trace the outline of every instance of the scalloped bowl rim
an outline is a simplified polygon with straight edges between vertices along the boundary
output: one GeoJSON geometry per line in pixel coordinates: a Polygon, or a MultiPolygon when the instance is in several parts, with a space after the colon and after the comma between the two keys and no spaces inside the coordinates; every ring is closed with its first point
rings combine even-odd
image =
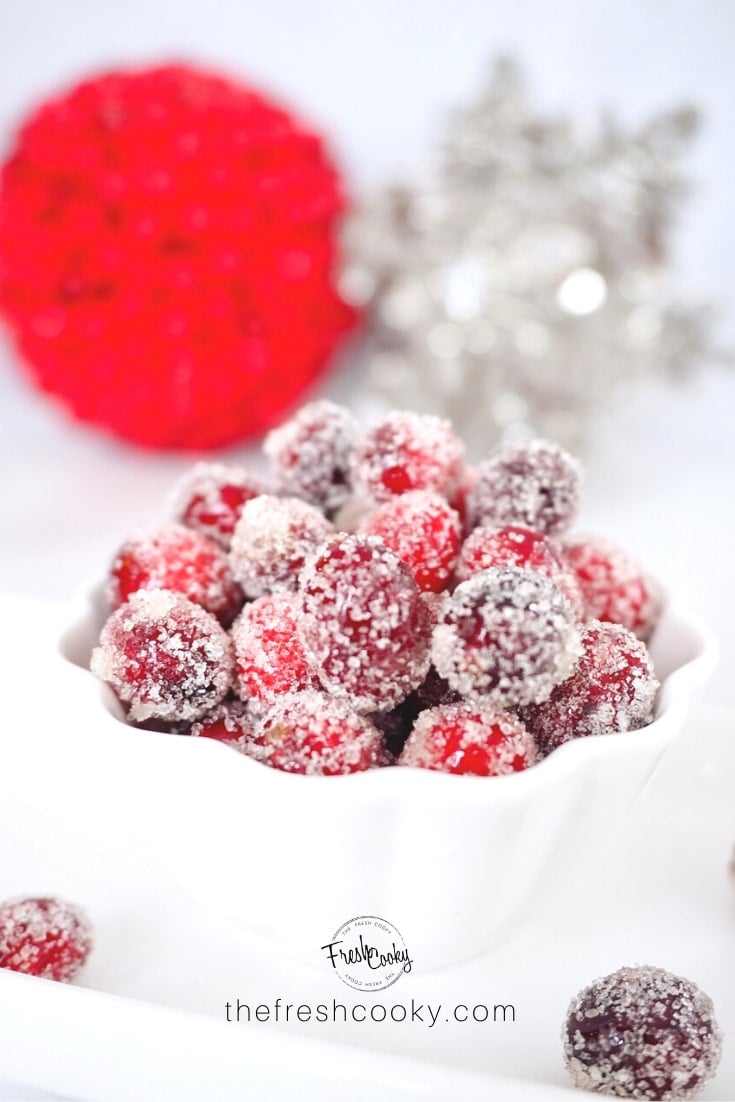
{"type": "MultiPolygon", "coordinates": [[[[718,647],[713,635],[700,618],[692,614],[667,590],[662,614],[675,618],[681,637],[687,632],[692,656],[663,678],[657,701],[655,719],[645,728],[577,739],[566,744],[532,767],[510,775],[489,778],[468,774],[458,775],[414,767],[387,767],[337,776],[291,774],[269,767],[244,754],[236,753],[240,769],[255,770],[261,784],[280,785],[320,784],[322,799],[326,784],[336,795],[349,789],[351,796],[363,789],[371,798],[383,793],[394,795],[397,787],[426,792],[463,793],[463,799],[473,794],[488,802],[520,796],[552,785],[585,769],[588,763],[635,752],[637,746],[651,750],[654,744],[662,748],[676,735],[692,694],[708,677],[717,661],[718,647]]],[[[136,728],[114,713],[120,706],[111,688],[97,679],[91,672],[64,653],[64,642],[70,630],[92,614],[99,587],[85,590],[65,607],[69,615],[55,639],[55,652],[68,670],[78,670],[96,690],[90,696],[96,699],[122,739],[164,739],[179,747],[188,746],[182,753],[232,754],[232,749],[209,739],[195,739],[136,728]]]]}

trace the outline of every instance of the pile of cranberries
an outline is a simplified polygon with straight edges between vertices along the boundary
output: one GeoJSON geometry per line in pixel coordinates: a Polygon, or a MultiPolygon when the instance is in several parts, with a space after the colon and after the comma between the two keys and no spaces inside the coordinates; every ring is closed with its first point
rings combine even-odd
{"type": "Polygon", "coordinates": [[[112,686],[132,723],[221,740],[261,762],[289,772],[334,775],[393,764],[461,773],[500,775],[523,770],[573,738],[641,728],[651,721],[658,684],[646,647],[660,604],[656,585],[624,552],[604,539],[569,536],[581,499],[578,463],[554,444],[540,440],[508,444],[473,470],[466,462],[463,445],[446,421],[412,412],[392,412],[365,431],[346,409],[322,400],[304,408],[265,439],[269,478],[232,466],[199,463],[178,487],[172,520],[128,540],[116,554],[106,588],[112,612],[92,657],[92,671],[112,686]]]}

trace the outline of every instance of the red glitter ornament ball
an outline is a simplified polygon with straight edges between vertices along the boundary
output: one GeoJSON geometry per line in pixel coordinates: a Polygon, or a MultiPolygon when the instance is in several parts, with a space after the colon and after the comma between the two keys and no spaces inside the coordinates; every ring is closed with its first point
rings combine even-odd
{"type": "Polygon", "coordinates": [[[25,122],[0,173],[0,309],[39,386],[61,399],[76,417],[146,446],[206,449],[254,435],[276,422],[319,374],[356,317],[336,293],[336,221],[344,207],[341,183],[319,136],[248,86],[182,64],[135,72],[111,72],[83,82],[44,103],[25,122]]]}

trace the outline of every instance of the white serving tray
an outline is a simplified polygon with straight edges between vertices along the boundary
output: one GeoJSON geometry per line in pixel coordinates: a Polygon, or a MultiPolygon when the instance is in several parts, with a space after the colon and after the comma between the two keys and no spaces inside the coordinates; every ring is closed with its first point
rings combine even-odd
{"type": "MultiPolygon", "coordinates": [[[[219,916],[216,903],[195,902],[182,883],[157,863],[150,833],[169,828],[161,801],[159,819],[150,814],[150,793],[165,784],[165,769],[153,742],[149,773],[116,765],[114,798],[110,798],[103,739],[85,767],[71,770],[63,726],[74,721],[54,711],[54,684],[38,684],[33,662],[40,625],[51,626],[54,614],[48,606],[8,602],[4,613],[16,625],[0,656],[6,684],[0,778],[0,898],[22,893],[55,893],[85,904],[98,932],[95,951],[77,986],[67,986],[0,972],[0,1078],[77,1099],[266,1099],[416,1099],[517,1100],[577,1098],[561,1065],[559,1032],[568,1000],[588,980],[624,964],[649,962],[690,976],[712,995],[726,1038],[722,1066],[704,1099],[735,1100],[735,889],[726,871],[735,835],[735,715],[697,711],[667,754],[624,824],[624,835],[600,865],[588,869],[574,895],[489,955],[440,972],[415,971],[376,996],[361,996],[334,977],[317,944],[312,963],[296,962],[219,916]],[[434,1030],[415,1024],[226,1024],[224,1002],[273,1003],[278,996],[291,1003],[370,1003],[515,1004],[517,1021],[500,1024],[438,1022],[434,1030]]],[[[216,814],[216,800],[191,792],[191,816],[216,814]]],[[[293,922],[299,922],[299,898],[293,899],[293,922]]]]}

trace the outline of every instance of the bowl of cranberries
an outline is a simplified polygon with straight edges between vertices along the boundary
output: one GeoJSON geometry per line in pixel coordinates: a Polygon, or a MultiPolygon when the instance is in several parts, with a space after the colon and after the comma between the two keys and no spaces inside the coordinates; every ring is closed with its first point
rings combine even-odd
{"type": "Polygon", "coordinates": [[[175,841],[167,853],[178,875],[228,917],[296,952],[313,956],[343,920],[375,913],[396,924],[422,966],[438,966],[479,953],[546,911],[615,836],[667,746],[681,727],[689,695],[711,662],[707,635],[644,569],[610,539],[574,532],[580,500],[580,465],[557,446],[542,439],[509,443],[474,468],[448,422],[401,410],[365,428],[337,404],[320,400],[305,407],[265,439],[268,475],[218,463],[198,463],[176,489],[168,515],[155,528],[133,534],[113,557],[104,586],[76,614],[60,645],[66,658],[86,668],[85,689],[97,736],[109,739],[112,754],[139,754],[143,770],[154,739],[165,742],[175,841]]]}

